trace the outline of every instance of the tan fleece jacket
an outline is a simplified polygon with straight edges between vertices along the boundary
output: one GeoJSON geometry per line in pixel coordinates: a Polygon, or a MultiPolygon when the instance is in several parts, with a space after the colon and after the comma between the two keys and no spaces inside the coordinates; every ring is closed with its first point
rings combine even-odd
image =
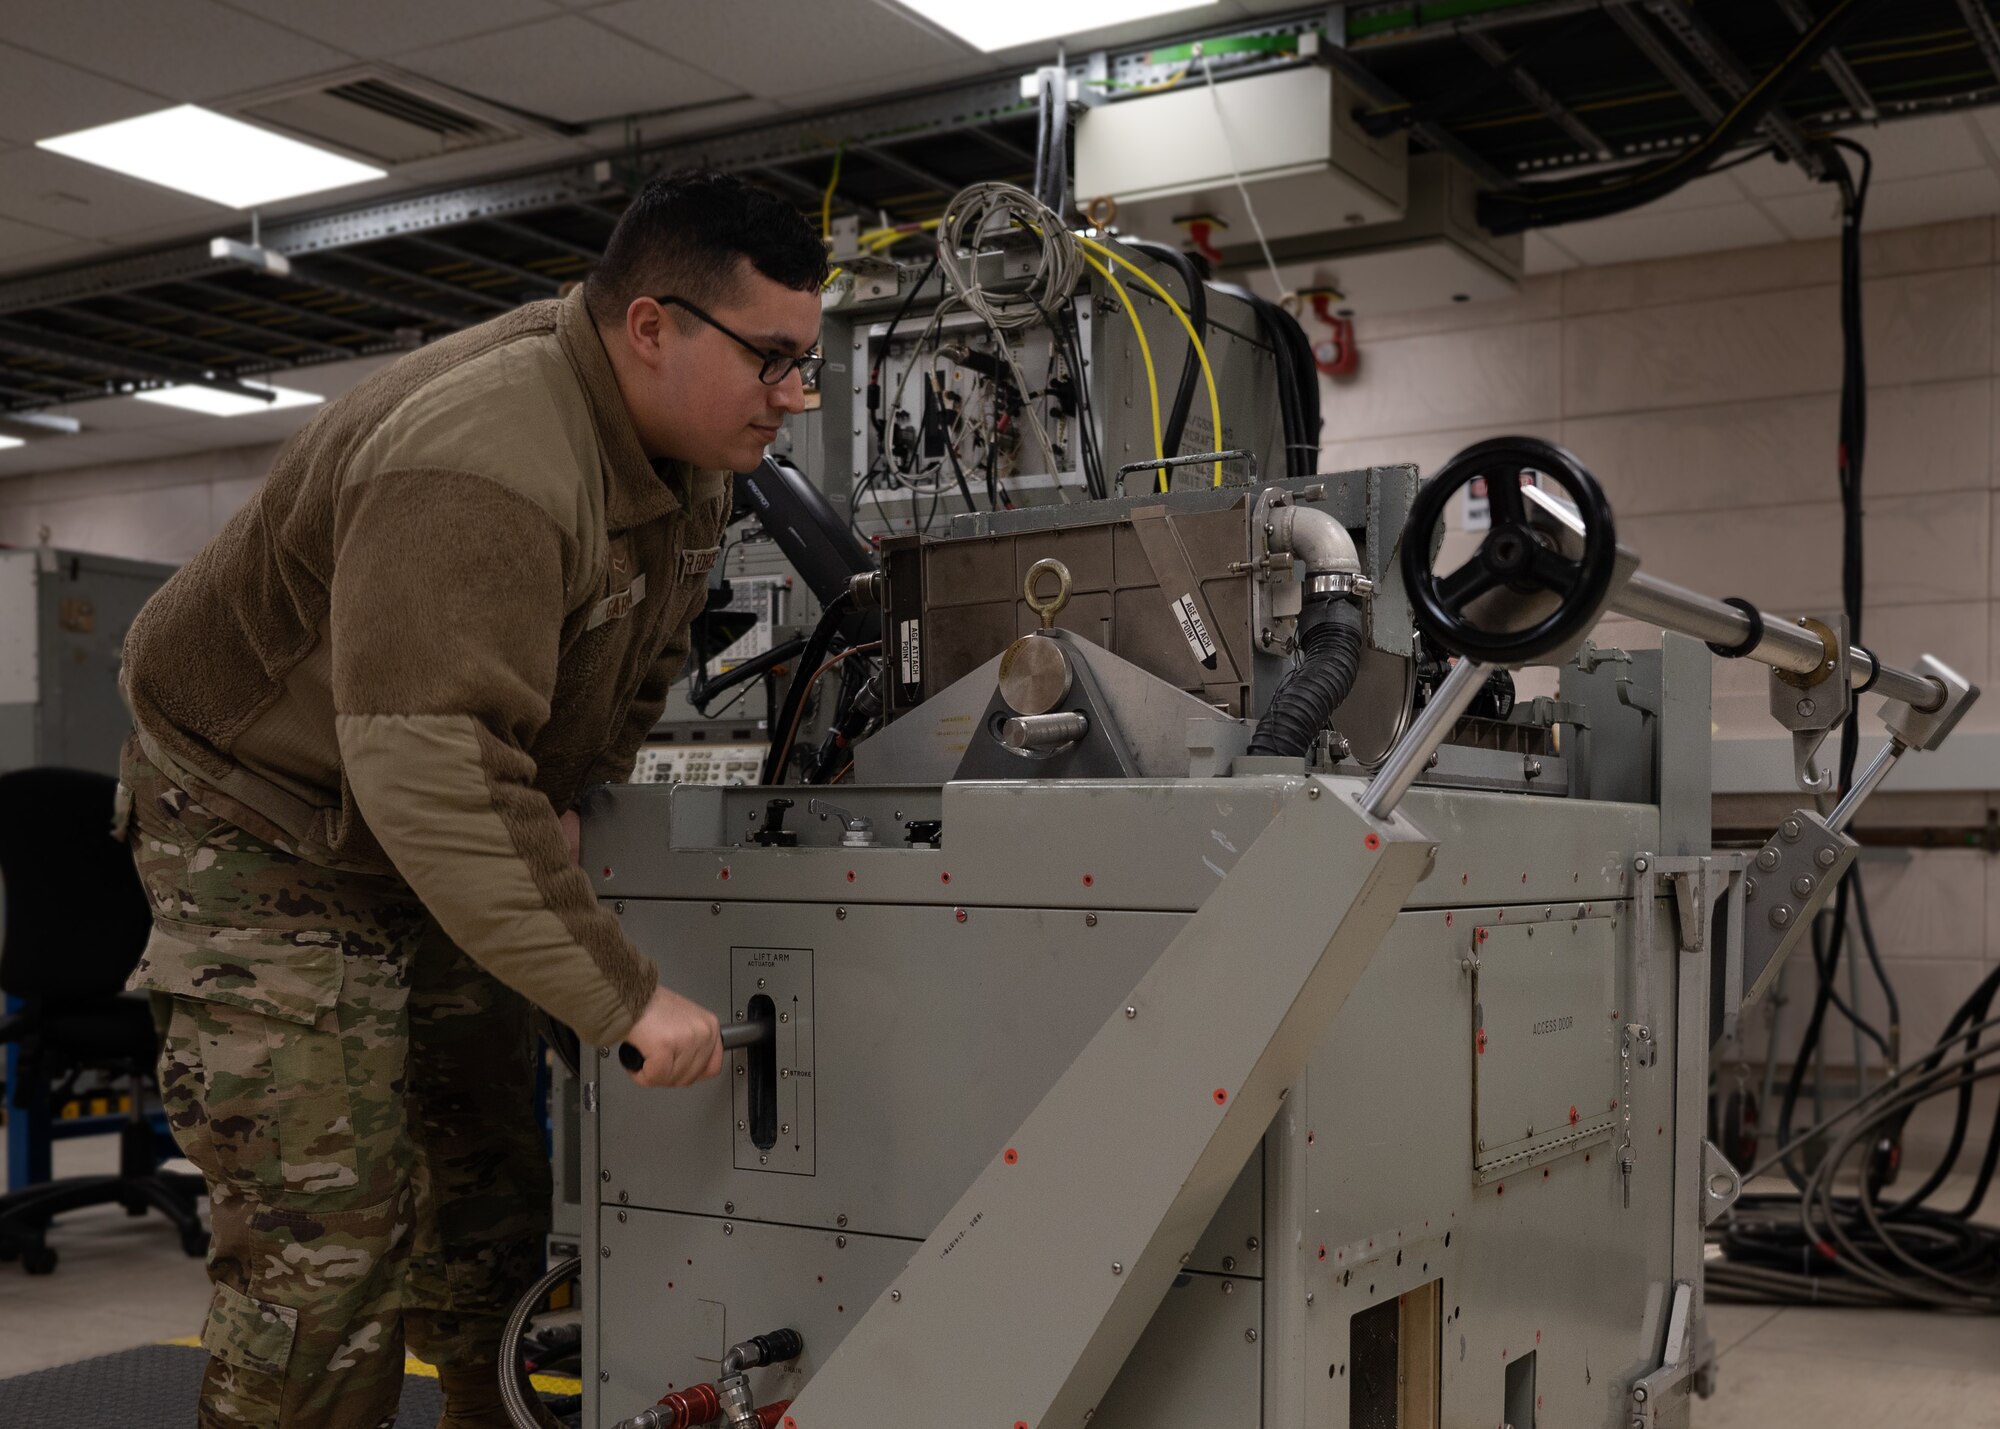
{"type": "MultiPolygon", "coordinates": [[[[146,605],[127,639],[123,680],[148,755],[215,813],[329,866],[401,875],[469,956],[600,1046],[618,1042],[643,1008],[657,977],[569,861],[556,816],[589,784],[624,780],[680,669],[730,503],[726,474],[652,465],[641,449],[598,334],[578,294],[532,305],[408,355],[324,409],[282,450],[258,496],[146,605]]],[[[148,948],[146,985],[178,993],[172,946],[148,948]]]]}

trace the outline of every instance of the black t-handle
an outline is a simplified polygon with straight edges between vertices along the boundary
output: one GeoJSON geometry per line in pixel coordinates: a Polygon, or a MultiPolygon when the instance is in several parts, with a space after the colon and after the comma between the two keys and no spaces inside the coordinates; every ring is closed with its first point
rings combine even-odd
{"type": "MultiPolygon", "coordinates": [[[[724,1052],[750,1047],[774,1035],[775,1023],[766,1018],[749,1022],[724,1025],[719,1033],[724,1052]]],[[[646,1059],[637,1047],[627,1041],[620,1045],[618,1056],[620,1063],[626,1070],[636,1073],[643,1069],[646,1059]]]]}

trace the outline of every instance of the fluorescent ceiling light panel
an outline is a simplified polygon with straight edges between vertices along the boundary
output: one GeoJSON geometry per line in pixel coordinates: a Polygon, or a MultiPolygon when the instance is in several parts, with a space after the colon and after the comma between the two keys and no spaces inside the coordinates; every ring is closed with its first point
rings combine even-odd
{"type": "Polygon", "coordinates": [[[135,392],[133,396],[140,400],[220,417],[229,417],[317,404],[325,399],[319,394],[245,381],[246,388],[275,393],[275,399],[268,401],[219,389],[196,385],[180,386],[135,392]]]}
{"type": "Polygon", "coordinates": [[[984,51],[991,52],[1161,15],[1212,7],[1218,0],[898,0],[906,8],[984,51]]]}
{"type": "Polygon", "coordinates": [[[384,177],[384,170],[193,105],[185,105],[37,142],[37,147],[239,210],[384,177]]]}
{"type": "Polygon", "coordinates": [[[0,450],[22,446],[26,443],[19,438],[4,435],[0,435],[0,450]]]}

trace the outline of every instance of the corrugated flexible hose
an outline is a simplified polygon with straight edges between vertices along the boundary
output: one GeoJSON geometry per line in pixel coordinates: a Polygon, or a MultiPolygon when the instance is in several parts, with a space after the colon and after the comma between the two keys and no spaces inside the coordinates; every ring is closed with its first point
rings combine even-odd
{"type": "Polygon", "coordinates": [[[1347,598],[1331,597],[1307,608],[1301,618],[1301,659],[1284,678],[1249,742],[1247,754],[1292,757],[1305,755],[1335,709],[1350,693],[1357,675],[1363,640],[1362,609],[1347,598]]]}

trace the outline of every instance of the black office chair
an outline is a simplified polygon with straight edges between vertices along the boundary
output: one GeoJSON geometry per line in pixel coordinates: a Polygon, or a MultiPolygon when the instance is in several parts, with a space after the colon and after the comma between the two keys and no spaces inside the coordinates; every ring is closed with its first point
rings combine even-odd
{"type": "Polygon", "coordinates": [[[175,1225],[188,1255],[204,1255],[209,1241],[198,1214],[201,1178],[161,1172],[158,1138],[146,1115],[144,1092],[154,1079],[158,1040],[147,999],[122,995],[123,985],[144,950],[150,925],[148,902],[127,846],[110,835],[116,780],[96,772],[36,767],[0,775],[0,880],[4,880],[5,922],[0,951],[0,989],[24,1002],[21,1010],[0,1020],[0,1043],[19,1042],[16,1085],[9,1089],[15,1116],[47,1109],[59,1089],[67,1097],[82,1073],[97,1071],[127,1080],[131,1113],[122,1128],[119,1174],[65,1178],[17,1189],[0,1199],[0,1260],[19,1258],[30,1275],[54,1270],[58,1253],[44,1239],[51,1218],[71,1210],[116,1202],[136,1217],[156,1208],[175,1225]]]}

